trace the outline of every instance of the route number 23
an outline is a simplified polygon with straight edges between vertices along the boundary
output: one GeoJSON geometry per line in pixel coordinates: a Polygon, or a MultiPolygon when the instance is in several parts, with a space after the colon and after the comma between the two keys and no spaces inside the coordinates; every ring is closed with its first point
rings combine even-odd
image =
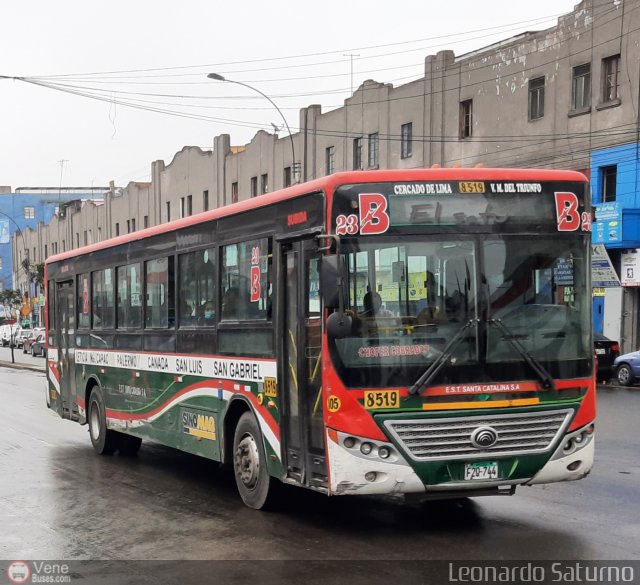
{"type": "Polygon", "coordinates": [[[390,228],[390,218],[388,212],[388,202],[384,195],[376,193],[361,193],[359,196],[359,215],[353,214],[348,215],[342,214],[336,217],[336,235],[355,235],[359,233],[363,235],[372,235],[384,233],[390,228]]]}

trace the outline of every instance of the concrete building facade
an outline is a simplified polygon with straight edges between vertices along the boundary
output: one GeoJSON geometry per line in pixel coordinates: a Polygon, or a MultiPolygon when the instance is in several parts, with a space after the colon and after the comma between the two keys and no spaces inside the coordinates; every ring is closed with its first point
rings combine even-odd
{"type": "MultiPolygon", "coordinates": [[[[525,33],[458,57],[450,50],[425,57],[423,77],[398,87],[368,79],[339,108],[323,113],[321,105],[310,105],[300,111],[298,129],[291,137],[260,131],[243,147],[232,147],[229,134],[215,137],[212,152],[188,146],[179,151],[168,165],[161,161],[151,163],[151,183],[132,183],[120,192],[112,186],[102,205],[84,203],[39,229],[23,232],[31,247],[45,241],[58,250],[80,247],[85,241],[96,241],[241,200],[338,171],[355,169],[485,165],[503,167],[568,168],[590,173],[592,153],[623,145],[634,149],[639,137],[640,46],[637,42],[640,25],[640,0],[584,0],[548,30],[525,33]]],[[[631,346],[637,343],[635,332],[627,341],[631,346]]]]}

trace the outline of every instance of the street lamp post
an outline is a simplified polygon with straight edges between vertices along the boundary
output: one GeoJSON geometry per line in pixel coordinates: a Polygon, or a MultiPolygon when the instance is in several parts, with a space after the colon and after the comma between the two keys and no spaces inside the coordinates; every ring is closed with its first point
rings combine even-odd
{"type": "Polygon", "coordinates": [[[294,181],[292,182],[296,183],[296,165],[294,141],[290,128],[286,119],[279,107],[276,104],[270,97],[257,88],[246,83],[229,79],[217,73],[209,73],[207,77],[214,80],[237,84],[245,87],[258,93],[270,102],[280,115],[287,129],[291,143],[292,157],[292,168],[294,181]]]}

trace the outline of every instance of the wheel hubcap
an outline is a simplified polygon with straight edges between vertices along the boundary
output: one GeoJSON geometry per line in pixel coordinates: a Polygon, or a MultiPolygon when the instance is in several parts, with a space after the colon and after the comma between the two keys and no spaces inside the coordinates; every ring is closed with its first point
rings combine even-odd
{"type": "Polygon", "coordinates": [[[100,422],[99,409],[98,405],[94,402],[91,406],[90,421],[90,432],[91,438],[95,441],[97,441],[100,435],[100,422]]]}
{"type": "Polygon", "coordinates": [[[260,467],[258,447],[254,439],[251,435],[245,435],[238,445],[235,454],[235,466],[237,475],[241,480],[244,486],[249,489],[253,489],[257,483],[260,467]]]}
{"type": "Polygon", "coordinates": [[[621,382],[627,382],[629,378],[629,373],[627,369],[626,368],[622,368],[618,373],[618,377],[621,382]]]}

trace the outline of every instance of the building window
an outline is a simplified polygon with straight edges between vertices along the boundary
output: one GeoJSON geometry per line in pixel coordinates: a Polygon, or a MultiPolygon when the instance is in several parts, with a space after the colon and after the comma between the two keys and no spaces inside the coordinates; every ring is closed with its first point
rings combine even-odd
{"type": "Polygon", "coordinates": [[[166,222],[171,221],[171,205],[170,201],[167,201],[166,204],[166,222]]]}
{"type": "Polygon", "coordinates": [[[466,100],[461,102],[460,103],[460,127],[459,138],[468,138],[472,136],[473,110],[473,100],[466,100]]]}
{"type": "Polygon", "coordinates": [[[31,206],[28,206],[24,207],[24,218],[27,219],[34,219],[35,217],[35,207],[31,206]]]}
{"type": "Polygon", "coordinates": [[[143,218],[143,226],[145,229],[149,227],[149,219],[148,215],[145,215],[143,218]]]}
{"type": "Polygon", "coordinates": [[[130,220],[126,220],[127,232],[127,233],[131,233],[131,224],[130,220]]]}
{"type": "Polygon", "coordinates": [[[102,241],[102,227],[98,227],[98,241],[102,241]]]}
{"type": "Polygon", "coordinates": [[[368,168],[377,168],[379,163],[379,133],[373,133],[368,135],[368,168]]]}
{"type": "Polygon", "coordinates": [[[204,190],[206,191],[203,191],[203,211],[208,211],[209,209],[209,194],[208,190],[204,190]]]}
{"type": "Polygon", "coordinates": [[[326,175],[332,175],[335,171],[335,146],[330,146],[325,149],[326,169],[326,175]]]}
{"type": "Polygon", "coordinates": [[[404,159],[408,158],[412,156],[412,123],[406,123],[401,126],[401,158],[404,159]]]}
{"type": "Polygon", "coordinates": [[[185,198],[181,196],[180,201],[179,214],[179,218],[184,218],[185,216],[185,198]]]}
{"type": "Polygon", "coordinates": [[[79,248],[80,246],[80,235],[78,231],[75,235],[76,235],[76,239],[75,237],[76,243],[76,248],[79,248]]]}
{"type": "Polygon", "coordinates": [[[250,194],[252,198],[257,196],[258,193],[257,188],[257,176],[252,176],[251,179],[250,194]]]}
{"type": "Polygon", "coordinates": [[[609,102],[619,99],[619,71],[620,55],[615,55],[602,60],[603,64],[602,68],[603,72],[603,102],[609,102]]]}
{"type": "Polygon", "coordinates": [[[591,104],[591,67],[590,62],[573,68],[572,87],[572,108],[575,110],[579,110],[589,108],[591,104]]]}
{"type": "Polygon", "coordinates": [[[283,173],[283,185],[285,188],[291,186],[292,182],[291,166],[288,167],[285,167],[283,173]]]}
{"type": "Polygon", "coordinates": [[[616,200],[617,167],[617,165],[611,165],[613,166],[601,167],[601,180],[602,202],[612,202],[616,200]]]}
{"type": "Polygon", "coordinates": [[[116,237],[120,235],[120,227],[118,222],[116,222],[115,227],[115,235],[116,237]]]}
{"type": "Polygon", "coordinates": [[[131,220],[131,226],[132,232],[135,232],[136,230],[136,220],[137,219],[133,218],[131,220]]]}
{"type": "MultiPolygon", "coordinates": [[[[44,257],[45,259],[48,258],[48,245],[46,244],[44,244],[44,257]]],[[[1,267],[1,257],[0,259],[0,269],[1,267]]]]}
{"type": "Polygon", "coordinates": [[[186,199],[186,215],[190,217],[193,213],[193,199],[192,195],[188,195],[186,199]]]}
{"type": "Polygon", "coordinates": [[[363,141],[362,137],[353,139],[353,170],[362,170],[362,161],[363,163],[362,157],[363,141]]]}
{"type": "Polygon", "coordinates": [[[260,192],[261,194],[265,194],[269,192],[268,185],[268,174],[262,174],[261,177],[261,188],[260,192]]]}
{"type": "Polygon", "coordinates": [[[545,77],[543,76],[529,81],[529,102],[528,106],[529,110],[529,121],[540,119],[544,116],[545,82],[545,77]]]}
{"type": "Polygon", "coordinates": [[[231,191],[232,203],[237,203],[239,199],[239,193],[238,182],[233,182],[231,186],[231,191]]]}
{"type": "Polygon", "coordinates": [[[88,235],[87,230],[84,230],[83,235],[84,245],[87,246],[88,244],[88,235]]]}

